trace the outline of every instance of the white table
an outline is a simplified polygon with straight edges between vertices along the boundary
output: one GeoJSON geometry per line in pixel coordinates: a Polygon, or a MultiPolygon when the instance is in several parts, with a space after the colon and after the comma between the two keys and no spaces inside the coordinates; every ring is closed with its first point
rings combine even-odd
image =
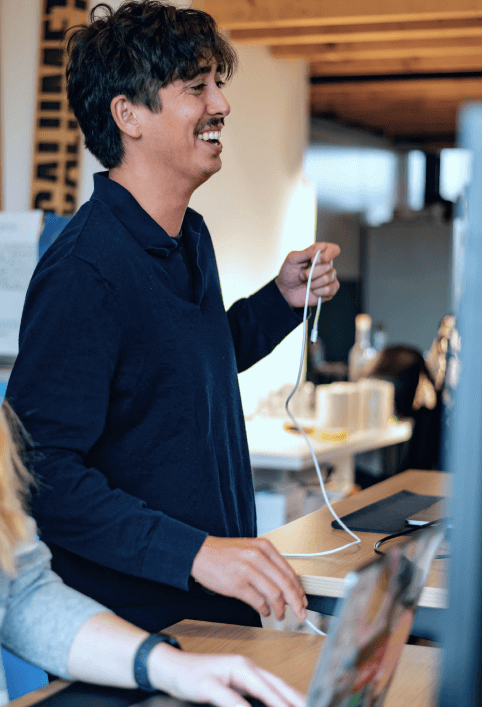
{"type": "MultiPolygon", "coordinates": [[[[248,421],[246,425],[251,463],[254,472],[260,469],[280,470],[294,472],[300,472],[313,467],[313,461],[303,436],[283,430],[284,420],[258,417],[248,421]]],[[[356,454],[388,446],[410,440],[414,423],[410,420],[390,423],[386,428],[360,431],[350,434],[346,442],[323,442],[309,438],[319,463],[329,463],[335,467],[333,478],[333,489],[345,496],[352,489],[354,482],[354,458],[356,454]]],[[[314,425],[314,421],[302,420],[303,426],[314,425]]]]}

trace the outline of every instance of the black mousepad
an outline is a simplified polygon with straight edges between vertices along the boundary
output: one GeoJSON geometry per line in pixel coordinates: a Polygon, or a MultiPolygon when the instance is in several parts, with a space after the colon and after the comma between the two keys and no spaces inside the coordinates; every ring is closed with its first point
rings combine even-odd
{"type": "MultiPolygon", "coordinates": [[[[397,493],[344,516],[341,519],[349,529],[354,531],[393,534],[407,529],[406,519],[418,512],[425,509],[443,497],[417,494],[403,490],[397,493]]],[[[332,528],[342,529],[338,521],[332,521],[332,528]]]]}
{"type": "MultiPolygon", "coordinates": [[[[144,691],[98,686],[80,682],[74,682],[65,688],[39,702],[35,703],[35,707],[172,707],[203,707],[198,703],[193,703],[179,700],[163,693],[148,693],[144,691]]],[[[244,697],[253,707],[266,707],[263,703],[253,698],[244,697]]],[[[205,703],[204,707],[210,707],[205,703]]]]}

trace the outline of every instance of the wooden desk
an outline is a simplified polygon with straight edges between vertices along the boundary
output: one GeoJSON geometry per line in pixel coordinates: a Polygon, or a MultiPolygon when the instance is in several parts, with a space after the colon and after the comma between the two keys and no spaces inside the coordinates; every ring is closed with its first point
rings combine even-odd
{"type": "MultiPolygon", "coordinates": [[[[385,535],[370,533],[357,533],[361,540],[360,544],[336,554],[318,558],[292,559],[288,560],[299,577],[306,593],[315,597],[341,597],[343,593],[343,580],[346,574],[374,557],[373,544],[385,535]]],[[[351,540],[345,531],[332,529],[331,524],[333,518],[328,508],[324,508],[270,532],[265,535],[281,553],[310,552],[318,552],[343,546],[351,540]]],[[[402,490],[431,495],[449,495],[449,475],[439,472],[409,470],[333,504],[333,508],[340,517],[402,490]]],[[[444,608],[446,604],[445,577],[445,561],[436,559],[433,564],[427,584],[422,593],[419,606],[434,608],[444,608]]]]}
{"type": "MultiPolygon", "coordinates": [[[[183,621],[166,630],[179,639],[184,649],[202,653],[242,653],[264,668],[278,675],[300,690],[306,691],[319,654],[323,639],[319,636],[291,632],[282,632],[273,630],[232,626],[194,621],[183,621]]],[[[434,707],[439,653],[437,649],[418,646],[405,646],[400,663],[383,707],[434,707]]],[[[9,703],[14,707],[29,707],[66,684],[62,680],[9,703]]]]}

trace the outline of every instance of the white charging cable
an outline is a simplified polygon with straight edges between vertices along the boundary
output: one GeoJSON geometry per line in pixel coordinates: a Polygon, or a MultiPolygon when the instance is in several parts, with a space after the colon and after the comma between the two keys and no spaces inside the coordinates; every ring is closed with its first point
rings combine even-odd
{"type": "MultiPolygon", "coordinates": [[[[316,456],[308,437],[289,409],[289,404],[299,385],[301,377],[303,366],[306,344],[307,322],[308,303],[313,272],[320,253],[319,250],[312,263],[308,279],[303,318],[303,333],[301,357],[297,379],[294,387],[287,399],[285,405],[286,412],[294,424],[305,440],[311,454],[320,485],[325,502],[334,518],[347,533],[355,540],[336,549],[313,553],[281,553],[283,557],[301,558],[306,557],[319,557],[334,554],[360,543],[360,538],[348,528],[345,524],[338,516],[332,507],[326,492],[322,476],[316,456]]],[[[318,335],[318,323],[322,300],[319,296],[314,322],[310,338],[311,343],[316,343],[318,335]]],[[[326,635],[317,628],[308,619],[304,622],[321,635],[326,635]]]]}
{"type": "MultiPolygon", "coordinates": [[[[310,338],[311,343],[316,344],[318,337],[318,325],[321,308],[322,300],[319,296],[313,325],[310,338]]],[[[315,263],[318,256],[319,250],[315,258],[315,263]]]]}
{"type": "MultiPolygon", "coordinates": [[[[308,303],[313,272],[319,255],[319,250],[313,261],[308,278],[303,319],[303,336],[301,358],[297,379],[294,387],[287,399],[285,404],[285,408],[288,415],[305,440],[311,454],[323,495],[325,502],[334,518],[347,533],[354,538],[354,541],[336,549],[313,553],[281,553],[285,557],[315,557],[329,555],[341,551],[361,542],[360,538],[348,528],[338,516],[332,507],[327,495],[317,459],[308,437],[289,409],[289,404],[299,385],[301,377],[303,366],[306,342],[307,320],[308,303]]],[[[317,320],[315,316],[315,320],[311,337],[311,341],[316,341],[315,334],[317,337],[317,320]]],[[[321,306],[321,298],[319,296],[317,313],[321,306]]]]}

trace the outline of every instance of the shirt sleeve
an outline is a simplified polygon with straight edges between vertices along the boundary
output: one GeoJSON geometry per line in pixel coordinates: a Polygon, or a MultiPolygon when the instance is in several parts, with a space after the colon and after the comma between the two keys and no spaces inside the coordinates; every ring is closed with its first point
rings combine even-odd
{"type": "Polygon", "coordinates": [[[1,644],[16,655],[59,677],[73,680],[67,669],[67,661],[70,647],[77,633],[85,622],[93,615],[110,610],[93,600],[66,586],[58,576],[50,568],[50,553],[45,544],[37,540],[22,544],[16,556],[16,575],[10,580],[8,601],[4,620],[1,629],[1,644]]]}
{"type": "Polygon", "coordinates": [[[72,255],[68,264],[60,262],[35,274],[28,291],[21,326],[19,354],[8,385],[7,397],[34,441],[33,467],[40,483],[39,492],[34,495],[32,508],[44,539],[101,565],[132,575],[165,583],[180,589],[189,589],[192,563],[207,534],[161,512],[150,509],[145,502],[117,488],[111,488],[105,475],[86,461],[89,453],[103,433],[107,418],[112,385],[119,355],[122,329],[113,286],[99,275],[94,266],[72,255]]]}
{"type": "Polygon", "coordinates": [[[228,319],[235,348],[238,372],[244,371],[267,355],[290,333],[301,323],[303,316],[303,309],[293,309],[282,295],[274,279],[250,297],[238,300],[231,306],[227,313],[228,319]]]}

